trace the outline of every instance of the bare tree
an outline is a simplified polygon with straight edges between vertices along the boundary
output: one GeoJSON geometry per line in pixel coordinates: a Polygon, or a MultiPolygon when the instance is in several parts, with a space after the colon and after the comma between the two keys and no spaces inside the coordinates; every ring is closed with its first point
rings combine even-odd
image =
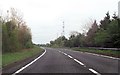
{"type": "Polygon", "coordinates": [[[84,35],[86,35],[88,31],[92,26],[92,25],[94,22],[94,20],[90,19],[85,23],[87,24],[82,25],[82,30],[84,35]]]}
{"type": "Polygon", "coordinates": [[[21,12],[18,10],[14,8],[12,8],[10,9],[11,17],[10,19],[15,20],[19,28],[20,26],[21,25],[25,22],[23,20],[23,16],[22,12],[21,12]]]}

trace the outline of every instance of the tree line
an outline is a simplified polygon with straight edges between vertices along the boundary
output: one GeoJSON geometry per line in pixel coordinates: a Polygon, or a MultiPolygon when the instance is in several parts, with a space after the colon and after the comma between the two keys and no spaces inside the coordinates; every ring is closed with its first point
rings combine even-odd
{"type": "Polygon", "coordinates": [[[98,25],[95,19],[94,21],[91,25],[90,23],[91,26],[87,32],[88,33],[79,33],[76,31],[72,32],[72,33],[68,39],[64,36],[61,36],[53,41],[50,41],[50,44],[46,44],[49,46],[60,47],[107,47],[116,48],[120,48],[120,18],[117,18],[119,17],[115,14],[113,14],[112,18],[109,13],[110,12],[107,12],[105,17],[99,22],[99,23],[98,25]]]}
{"type": "Polygon", "coordinates": [[[33,47],[32,42],[32,37],[30,28],[28,27],[27,26],[24,20],[23,19],[23,15],[22,17],[21,13],[17,12],[17,9],[11,8],[11,9],[7,11],[7,15],[6,16],[2,16],[1,14],[0,19],[0,24],[2,27],[2,52],[4,53],[8,52],[12,52],[19,51],[26,48],[30,48],[33,47]]]}

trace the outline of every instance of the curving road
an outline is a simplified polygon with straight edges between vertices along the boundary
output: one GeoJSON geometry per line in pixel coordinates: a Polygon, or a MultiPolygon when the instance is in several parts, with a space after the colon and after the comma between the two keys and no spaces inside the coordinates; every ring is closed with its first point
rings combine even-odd
{"type": "Polygon", "coordinates": [[[118,75],[119,71],[119,70],[118,66],[120,66],[120,65],[118,65],[118,62],[119,59],[105,57],[94,54],[78,52],[79,51],[73,51],[69,49],[57,48],[45,48],[45,52],[33,61],[26,66],[22,67],[21,69],[17,70],[16,71],[14,74],[17,73],[79,73],[83,74],[84,73],[88,74],[88,73],[92,75],[101,75],[106,74],[110,75],[111,74],[118,75]]]}

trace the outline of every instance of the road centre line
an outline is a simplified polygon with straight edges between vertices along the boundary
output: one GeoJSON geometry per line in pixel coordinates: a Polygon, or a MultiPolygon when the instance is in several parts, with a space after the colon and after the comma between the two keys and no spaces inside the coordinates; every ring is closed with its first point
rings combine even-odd
{"type": "Polygon", "coordinates": [[[68,55],[69,58],[74,58],[72,56],[68,55]]]}
{"type": "Polygon", "coordinates": [[[59,52],[61,52],[60,50],[59,52]]]}
{"type": "MultiPolygon", "coordinates": [[[[74,61],[85,67],[87,66],[78,60],[69,55],[68,54],[61,51],[62,54],[63,52],[63,54],[68,56],[68,57],[73,59],[74,61]]],[[[90,68],[89,67],[89,71],[90,71],[95,74],[97,75],[101,75],[101,74],[94,70],[90,68]]],[[[96,54],[95,53],[95,55],[96,55],[96,54]]]]}
{"type": "MultiPolygon", "coordinates": [[[[73,58],[74,62],[75,61],[81,65],[85,65],[83,63],[76,59],[74,59],[73,57],[67,54],[67,55],[69,58],[73,58]]],[[[62,52],[62,53],[66,55],[66,53],[62,52]]]]}
{"type": "Polygon", "coordinates": [[[101,74],[94,70],[90,68],[89,70],[92,72],[97,75],[101,75],[101,74]]]}
{"type": "Polygon", "coordinates": [[[76,59],[73,60],[75,61],[81,65],[85,65],[83,63],[76,59]]]}
{"type": "Polygon", "coordinates": [[[64,55],[69,55],[65,53],[64,53],[64,55]]]}
{"type": "Polygon", "coordinates": [[[63,52],[60,53],[62,53],[68,56],[68,57],[73,59],[73,60],[81,65],[85,65],[83,63],[69,55],[63,52]]]}
{"type": "Polygon", "coordinates": [[[46,51],[47,50],[43,48],[45,51],[38,57],[31,62],[20,69],[18,70],[14,73],[11,75],[17,75],[15,74],[19,73],[26,68],[35,62],[39,59],[44,55],[45,55],[46,51]]]}

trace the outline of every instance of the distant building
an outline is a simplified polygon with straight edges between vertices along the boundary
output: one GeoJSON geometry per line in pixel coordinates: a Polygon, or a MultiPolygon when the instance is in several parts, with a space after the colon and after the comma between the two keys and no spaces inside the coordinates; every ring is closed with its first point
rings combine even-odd
{"type": "Polygon", "coordinates": [[[120,19],[120,0],[118,3],[118,16],[120,19]]]}

